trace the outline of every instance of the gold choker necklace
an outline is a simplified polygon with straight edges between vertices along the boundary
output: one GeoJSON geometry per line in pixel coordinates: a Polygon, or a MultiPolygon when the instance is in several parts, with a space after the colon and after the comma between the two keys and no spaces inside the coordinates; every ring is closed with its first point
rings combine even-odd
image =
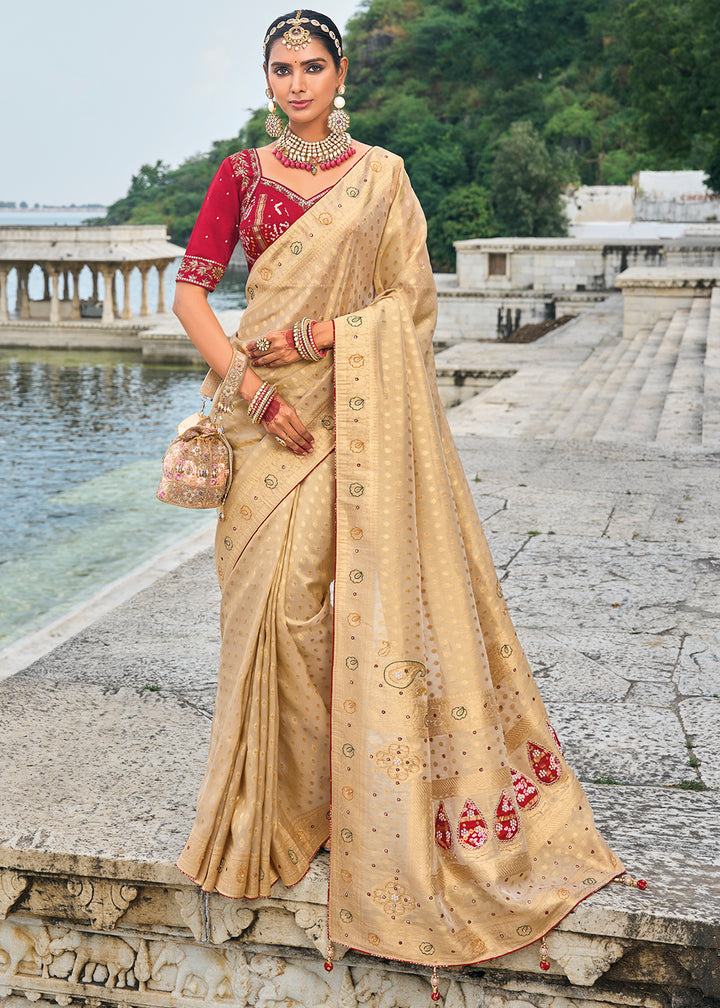
{"type": "Polygon", "coordinates": [[[286,126],[273,149],[274,156],[288,167],[304,169],[310,171],[314,176],[318,170],[325,170],[338,166],[356,153],[349,135],[345,132],[338,134],[332,133],[322,141],[306,142],[297,136],[286,126]]]}

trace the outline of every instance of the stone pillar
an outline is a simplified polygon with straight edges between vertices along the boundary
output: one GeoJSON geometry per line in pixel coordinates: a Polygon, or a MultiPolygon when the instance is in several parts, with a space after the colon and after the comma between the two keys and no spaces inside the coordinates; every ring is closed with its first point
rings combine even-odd
{"type": "Polygon", "coordinates": [[[123,281],[123,307],[121,316],[123,320],[132,320],[132,313],[130,297],[130,277],[133,267],[129,265],[125,265],[121,269],[123,281]]]}
{"type": "Polygon", "coordinates": [[[69,270],[65,269],[63,272],[63,296],[62,300],[66,302],[70,300],[69,270]]]}
{"type": "Polygon", "coordinates": [[[99,300],[98,281],[99,269],[95,266],[91,266],[92,280],[92,292],[91,299],[93,303],[97,303],[99,300]]]}
{"type": "Polygon", "coordinates": [[[114,269],[108,266],[99,267],[102,272],[104,289],[103,304],[102,324],[106,325],[114,323],[113,299],[114,269]]]}
{"type": "Polygon", "coordinates": [[[9,316],[7,300],[7,282],[8,270],[3,267],[0,271],[0,322],[5,322],[9,320],[9,316]]]}
{"type": "Polygon", "coordinates": [[[113,316],[116,319],[119,315],[118,306],[119,302],[117,290],[117,269],[113,267],[111,288],[111,297],[113,316]]]}
{"type": "Polygon", "coordinates": [[[50,291],[50,279],[48,271],[46,268],[41,267],[43,274],[44,284],[44,288],[43,301],[50,301],[51,296],[50,291]]]}
{"type": "Polygon", "coordinates": [[[147,317],[149,314],[148,299],[148,288],[147,283],[150,266],[146,264],[142,264],[139,268],[141,273],[141,296],[140,317],[147,317]]]}
{"type": "Polygon", "coordinates": [[[79,279],[82,267],[72,267],[71,270],[73,281],[73,290],[71,316],[74,319],[80,319],[81,317],[79,291],[79,279]]]}
{"type": "Polygon", "coordinates": [[[29,290],[28,291],[30,266],[24,265],[18,271],[19,316],[23,320],[31,319],[30,313],[29,290]]]}
{"type": "Polygon", "coordinates": [[[60,323],[60,299],[59,295],[60,277],[60,273],[50,273],[51,296],[49,321],[52,323],[60,323]]]}
{"type": "Polygon", "coordinates": [[[164,288],[164,278],[168,263],[156,263],[158,274],[158,292],[157,313],[165,313],[166,311],[164,288]]]}

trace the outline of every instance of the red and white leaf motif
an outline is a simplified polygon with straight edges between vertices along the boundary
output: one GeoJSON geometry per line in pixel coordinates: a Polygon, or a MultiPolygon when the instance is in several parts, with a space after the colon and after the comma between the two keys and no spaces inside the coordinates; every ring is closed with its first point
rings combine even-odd
{"type": "Polygon", "coordinates": [[[513,804],[506,792],[503,791],[496,810],[494,829],[498,840],[505,841],[512,840],[516,835],[519,829],[519,822],[517,814],[513,804]]]}
{"type": "Polygon", "coordinates": [[[540,800],[540,795],[539,791],[532,781],[518,771],[511,768],[511,776],[517,802],[521,809],[530,810],[534,808],[540,800]]]}
{"type": "Polygon", "coordinates": [[[531,740],[527,744],[528,754],[533,771],[540,782],[547,785],[555,784],[561,776],[562,768],[559,758],[548,750],[531,740]]]}
{"type": "Polygon", "coordinates": [[[442,849],[447,850],[451,848],[453,840],[452,829],[443,805],[441,801],[436,815],[435,824],[435,841],[442,849]]]}
{"type": "Polygon", "coordinates": [[[473,849],[479,848],[485,844],[488,838],[488,828],[479,810],[472,800],[467,799],[464,805],[458,823],[458,839],[463,846],[473,849]]]}

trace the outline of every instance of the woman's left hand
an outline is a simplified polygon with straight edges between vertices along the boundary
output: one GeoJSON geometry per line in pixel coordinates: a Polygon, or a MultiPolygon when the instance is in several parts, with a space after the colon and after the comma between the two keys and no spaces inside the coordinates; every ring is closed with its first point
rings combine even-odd
{"type": "Polygon", "coordinates": [[[292,330],[271,331],[257,340],[247,343],[246,348],[252,364],[264,367],[275,367],[295,363],[301,359],[294,345],[292,330]],[[261,348],[257,348],[259,343],[261,348]]]}

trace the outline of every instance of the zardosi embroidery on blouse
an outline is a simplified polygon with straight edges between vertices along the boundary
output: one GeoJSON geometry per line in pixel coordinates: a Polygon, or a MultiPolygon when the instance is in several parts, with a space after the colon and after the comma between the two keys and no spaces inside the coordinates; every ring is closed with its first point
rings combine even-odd
{"type": "Polygon", "coordinates": [[[194,256],[185,255],[182,260],[177,275],[177,281],[191,283],[201,286],[213,291],[224,274],[226,266],[212,260],[194,256]]]}
{"type": "Polygon", "coordinates": [[[252,149],[231,156],[233,173],[240,182],[241,212],[239,226],[239,235],[250,270],[262,253],[287,231],[289,227],[327,193],[328,189],[308,199],[303,198],[291,189],[272,179],[264,177],[257,152],[252,149]]]}

